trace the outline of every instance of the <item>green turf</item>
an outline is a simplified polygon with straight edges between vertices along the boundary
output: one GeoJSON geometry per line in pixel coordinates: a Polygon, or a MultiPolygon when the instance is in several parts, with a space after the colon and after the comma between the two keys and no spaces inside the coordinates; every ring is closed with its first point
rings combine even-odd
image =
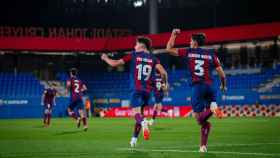
{"type": "Polygon", "coordinates": [[[131,151],[128,143],[132,133],[134,121],[131,119],[98,119],[96,118],[90,119],[89,129],[86,133],[80,129],[75,128],[75,124],[73,120],[66,118],[64,119],[54,119],[50,128],[43,128],[39,119],[0,120],[0,158],[12,157],[43,158],[59,158],[63,157],[72,158],[70,157],[81,158],[96,157],[100,158],[104,157],[109,158],[166,158],[170,157],[175,158],[218,158],[222,157],[229,158],[251,158],[274,157],[280,157],[280,118],[230,118],[219,120],[215,119],[211,119],[213,127],[209,140],[208,154],[202,154],[198,153],[199,135],[199,128],[194,119],[189,118],[171,119],[158,119],[155,125],[151,128],[152,134],[150,140],[144,141],[141,134],[138,143],[137,150],[131,151]]]}

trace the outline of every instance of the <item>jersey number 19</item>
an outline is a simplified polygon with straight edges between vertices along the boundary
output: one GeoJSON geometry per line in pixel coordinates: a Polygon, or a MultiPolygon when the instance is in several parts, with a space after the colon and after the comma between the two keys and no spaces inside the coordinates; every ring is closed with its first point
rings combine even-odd
{"type": "Polygon", "coordinates": [[[136,68],[138,72],[137,74],[137,78],[138,80],[142,80],[142,78],[143,76],[145,81],[146,81],[150,78],[152,70],[152,67],[150,65],[146,65],[138,64],[136,67],[136,68]]]}

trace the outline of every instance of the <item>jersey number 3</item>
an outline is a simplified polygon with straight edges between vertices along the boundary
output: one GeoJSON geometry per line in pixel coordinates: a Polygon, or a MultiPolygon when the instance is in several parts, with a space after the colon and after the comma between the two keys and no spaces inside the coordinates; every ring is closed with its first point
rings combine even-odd
{"type": "Polygon", "coordinates": [[[198,76],[203,76],[204,74],[204,70],[202,66],[203,66],[204,62],[204,60],[195,60],[195,70],[194,74],[198,76]]]}
{"type": "Polygon", "coordinates": [[[142,80],[142,74],[143,76],[144,78],[145,76],[144,80],[147,81],[150,77],[152,69],[153,68],[149,65],[144,65],[144,66],[141,64],[140,64],[136,66],[136,68],[138,71],[137,78],[138,80],[142,80]]]}

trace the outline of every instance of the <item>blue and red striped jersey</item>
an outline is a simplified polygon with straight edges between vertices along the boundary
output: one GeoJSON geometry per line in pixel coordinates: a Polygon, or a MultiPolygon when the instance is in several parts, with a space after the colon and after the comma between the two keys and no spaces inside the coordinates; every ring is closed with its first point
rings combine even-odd
{"type": "Polygon", "coordinates": [[[82,81],[76,77],[73,77],[69,79],[66,81],[70,83],[70,87],[69,87],[70,89],[71,101],[75,101],[81,99],[82,99],[83,91],[83,85],[84,85],[82,81]]]}
{"type": "Polygon", "coordinates": [[[192,84],[197,83],[201,83],[212,84],[212,74],[211,74],[214,68],[220,67],[220,63],[218,58],[215,53],[214,49],[194,48],[189,48],[187,49],[179,49],[178,51],[178,55],[183,58],[184,61],[187,65],[189,73],[190,71],[191,76],[191,80],[192,84]]]}
{"type": "Polygon", "coordinates": [[[141,91],[151,92],[152,90],[153,75],[155,74],[155,65],[160,63],[159,61],[153,54],[144,52],[137,52],[133,51],[132,53],[125,56],[122,59],[125,63],[130,62],[130,86],[132,90],[141,91]]]}

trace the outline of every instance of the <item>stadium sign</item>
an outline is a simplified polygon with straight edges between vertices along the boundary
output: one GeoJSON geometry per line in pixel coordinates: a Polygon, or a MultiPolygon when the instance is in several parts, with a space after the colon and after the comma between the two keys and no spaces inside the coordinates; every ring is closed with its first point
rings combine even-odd
{"type": "MultiPolygon", "coordinates": [[[[159,117],[187,117],[191,115],[192,110],[191,106],[164,106],[164,110],[159,113],[159,117]]],[[[104,111],[101,111],[102,114],[100,115],[103,117],[133,117],[133,111],[131,107],[112,107],[114,108],[110,108],[104,111]]],[[[151,117],[153,114],[153,107],[149,106],[145,108],[144,109],[144,115],[147,116],[151,117]]]]}
{"type": "Polygon", "coordinates": [[[28,100],[6,100],[0,99],[0,105],[27,105],[29,103],[28,100]]]}
{"type": "Polygon", "coordinates": [[[280,95],[261,95],[259,96],[261,100],[270,100],[275,99],[279,100],[280,99],[280,95]]]}
{"type": "MultiPolygon", "coordinates": [[[[132,50],[135,43],[136,36],[131,36],[125,37],[123,36],[131,35],[131,31],[127,30],[107,28],[84,28],[77,28],[51,27],[47,28],[39,27],[22,27],[0,26],[0,49],[5,50],[24,50],[67,51],[82,51],[107,52],[125,50],[132,50]],[[107,38],[97,38],[99,37],[109,37],[107,38]],[[111,38],[113,37],[123,37],[121,38],[111,38]]],[[[177,46],[185,46],[189,43],[190,35],[196,32],[204,32],[207,36],[207,44],[211,44],[238,41],[258,40],[278,37],[280,33],[280,22],[275,22],[271,23],[267,23],[250,25],[246,25],[227,27],[202,29],[196,30],[182,31],[181,35],[176,41],[177,46]]],[[[163,33],[159,34],[148,35],[146,36],[152,39],[154,48],[165,48],[166,43],[162,41],[167,41],[170,35],[169,33],[163,33]]]]}
{"type": "Polygon", "coordinates": [[[222,98],[222,100],[245,100],[245,96],[236,96],[238,95],[229,96],[223,95],[222,98]]]}
{"type": "Polygon", "coordinates": [[[35,37],[56,38],[78,38],[82,39],[103,38],[113,38],[124,37],[128,36],[132,34],[132,31],[128,29],[110,28],[80,28],[58,27],[50,27],[46,28],[42,27],[25,27],[17,26],[19,27],[9,26],[0,26],[0,37],[35,37]]]}

